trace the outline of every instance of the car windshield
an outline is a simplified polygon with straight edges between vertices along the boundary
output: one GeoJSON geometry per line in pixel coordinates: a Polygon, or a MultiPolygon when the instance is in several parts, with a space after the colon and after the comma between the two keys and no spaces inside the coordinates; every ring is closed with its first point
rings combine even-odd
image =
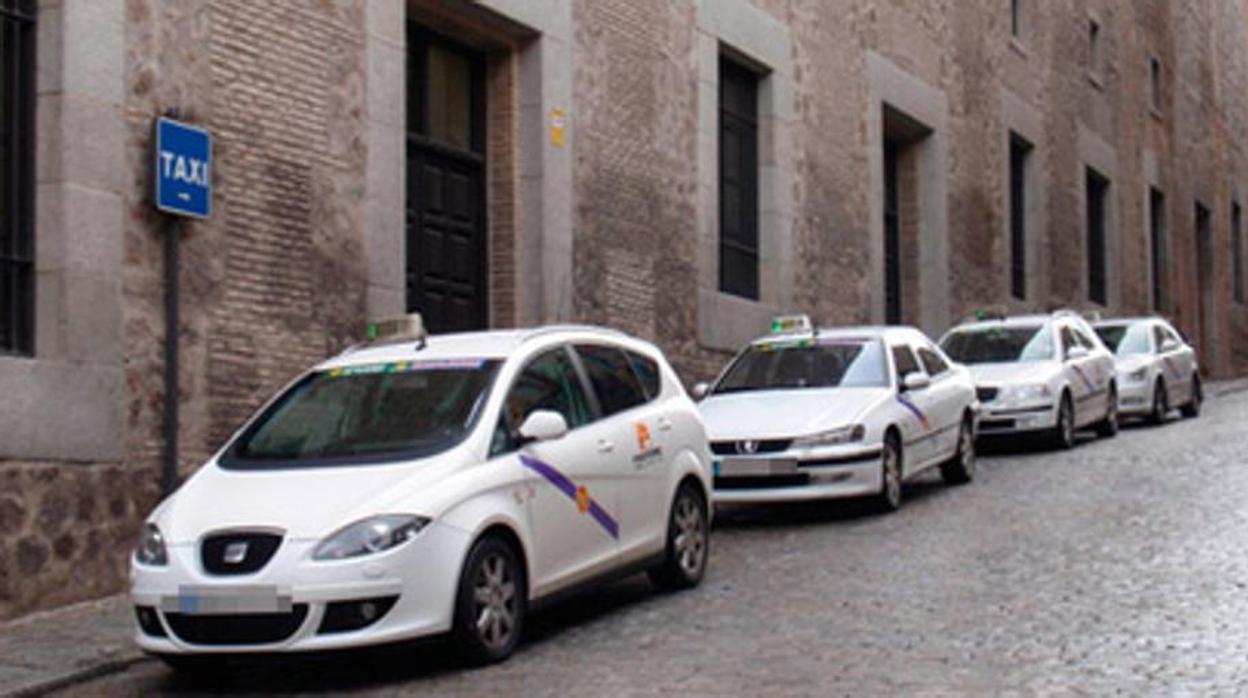
{"type": "Polygon", "coordinates": [[[392,362],[356,366],[313,373],[297,383],[267,409],[228,450],[221,466],[241,468],[289,467],[374,462],[385,459],[426,457],[446,450],[460,442],[472,429],[500,362],[470,359],[392,362]]]}
{"type": "Polygon", "coordinates": [[[941,347],[953,360],[966,364],[1021,362],[1052,360],[1056,355],[1050,326],[1046,325],[998,326],[953,331],[942,341],[941,347]]]}
{"type": "Polygon", "coordinates": [[[1151,350],[1149,338],[1149,326],[1143,322],[1134,324],[1106,325],[1096,327],[1095,331],[1108,348],[1118,356],[1149,354],[1151,350]]]}
{"type": "Polygon", "coordinates": [[[882,345],[879,341],[867,339],[826,339],[781,340],[753,345],[736,359],[714,390],[715,394],[757,390],[842,387],[884,387],[888,385],[888,372],[882,345]]]}

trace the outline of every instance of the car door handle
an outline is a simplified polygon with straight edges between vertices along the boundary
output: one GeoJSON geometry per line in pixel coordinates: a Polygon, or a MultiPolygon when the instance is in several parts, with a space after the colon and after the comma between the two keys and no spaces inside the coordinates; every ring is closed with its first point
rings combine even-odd
{"type": "Polygon", "coordinates": [[[664,431],[669,431],[673,426],[672,422],[669,418],[665,417],[660,417],[657,421],[657,425],[659,430],[664,431]]]}
{"type": "Polygon", "coordinates": [[[614,449],[614,444],[607,440],[599,440],[597,446],[598,452],[603,453],[611,453],[614,449]]]}

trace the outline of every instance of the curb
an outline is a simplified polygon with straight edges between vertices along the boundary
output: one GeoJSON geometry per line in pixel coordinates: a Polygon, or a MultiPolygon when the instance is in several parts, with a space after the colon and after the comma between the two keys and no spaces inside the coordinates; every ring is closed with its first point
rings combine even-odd
{"type": "Polygon", "coordinates": [[[140,655],[103,661],[59,676],[34,682],[10,691],[0,692],[0,698],[33,698],[108,675],[122,672],[141,662],[152,661],[152,658],[145,655],[140,655]]]}

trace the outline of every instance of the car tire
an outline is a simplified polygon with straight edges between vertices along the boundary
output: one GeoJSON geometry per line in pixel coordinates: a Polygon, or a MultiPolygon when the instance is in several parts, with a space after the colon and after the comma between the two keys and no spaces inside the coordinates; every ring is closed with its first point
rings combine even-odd
{"type": "Polygon", "coordinates": [[[1155,424],[1163,424],[1170,410],[1168,392],[1163,379],[1159,378],[1155,383],[1152,401],[1152,408],[1148,418],[1150,423],[1155,424]]]}
{"type": "Polygon", "coordinates": [[[661,563],[646,572],[652,584],[660,589],[669,590],[687,589],[698,585],[704,577],[709,555],[709,511],[706,499],[700,488],[689,482],[685,482],[677,490],[669,514],[664,557],[661,563]]]}
{"type": "Polygon", "coordinates": [[[1203,402],[1203,389],[1199,375],[1193,374],[1192,378],[1191,393],[1191,397],[1189,401],[1180,408],[1181,413],[1184,418],[1194,418],[1199,416],[1203,402]]]}
{"type": "Polygon", "coordinates": [[[488,664],[505,660],[514,652],[523,630],[527,606],[527,582],[524,569],[514,547],[500,536],[486,535],[474,543],[467,556],[460,577],[455,605],[452,634],[464,658],[471,664],[488,664]]]}
{"type": "Polygon", "coordinates": [[[1116,386],[1111,382],[1107,399],[1107,408],[1105,418],[1097,425],[1096,430],[1099,437],[1106,438],[1112,438],[1118,434],[1119,428],[1118,396],[1116,386]]]}
{"type": "Polygon", "coordinates": [[[1056,448],[1064,450],[1073,448],[1075,444],[1075,430],[1073,402],[1069,392],[1063,392],[1059,406],[1057,422],[1051,433],[1051,441],[1056,448]]]}
{"type": "Polygon", "coordinates": [[[969,483],[974,479],[976,464],[974,425],[972,417],[968,415],[963,418],[958,435],[958,448],[950,459],[940,465],[941,478],[949,485],[957,485],[969,483]]]}
{"type": "Polygon", "coordinates": [[[885,436],[881,453],[881,489],[875,498],[876,507],[882,512],[887,513],[895,511],[901,507],[903,486],[902,479],[904,455],[899,437],[896,432],[890,429],[885,436]]]}

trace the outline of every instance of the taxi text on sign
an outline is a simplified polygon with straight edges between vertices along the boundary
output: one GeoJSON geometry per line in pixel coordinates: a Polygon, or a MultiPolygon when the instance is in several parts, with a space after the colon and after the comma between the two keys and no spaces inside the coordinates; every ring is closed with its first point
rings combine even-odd
{"type": "Polygon", "coordinates": [[[212,156],[212,136],[208,131],[161,116],[156,122],[155,177],[155,201],[158,209],[172,214],[206,219],[211,214],[212,194],[211,164],[212,156]]]}

